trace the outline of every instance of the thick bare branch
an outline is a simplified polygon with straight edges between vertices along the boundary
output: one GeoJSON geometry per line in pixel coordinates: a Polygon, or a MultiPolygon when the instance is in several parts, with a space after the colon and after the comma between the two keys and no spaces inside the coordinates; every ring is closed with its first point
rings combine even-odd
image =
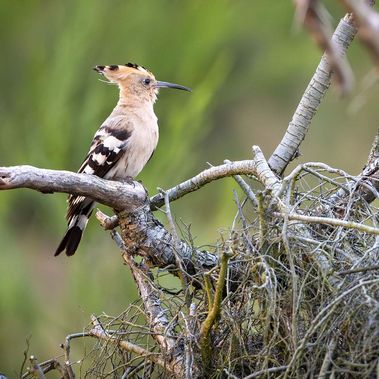
{"type": "MultiPolygon", "coordinates": [[[[273,171],[279,175],[283,173],[288,164],[298,156],[300,145],[306,136],[313,118],[322,99],[330,85],[331,79],[331,69],[329,64],[327,55],[324,54],[307,88],[304,93],[282,140],[273,153],[268,162],[273,171]]],[[[335,31],[332,37],[332,41],[341,56],[343,56],[350,45],[357,32],[357,28],[354,24],[351,14],[347,14],[340,22],[335,31]]]]}
{"type": "Polygon", "coordinates": [[[177,267],[176,255],[181,259],[183,268],[188,275],[192,276],[200,272],[206,271],[214,267],[218,264],[218,257],[206,251],[202,251],[194,248],[182,241],[177,241],[154,216],[148,204],[132,212],[122,212],[118,214],[119,218],[122,237],[127,247],[129,253],[141,255],[146,258],[151,265],[162,268],[177,267]],[[173,248],[177,249],[175,255],[173,248]]]}
{"type": "Polygon", "coordinates": [[[32,166],[14,166],[12,167],[0,167],[0,190],[6,190],[20,188],[28,188],[45,193],[61,192],[78,195],[83,195],[89,197],[98,202],[119,210],[128,210],[132,211],[146,202],[146,192],[143,186],[136,181],[131,184],[105,180],[92,175],[74,173],[66,171],[52,170],[36,168],[32,166]]]}

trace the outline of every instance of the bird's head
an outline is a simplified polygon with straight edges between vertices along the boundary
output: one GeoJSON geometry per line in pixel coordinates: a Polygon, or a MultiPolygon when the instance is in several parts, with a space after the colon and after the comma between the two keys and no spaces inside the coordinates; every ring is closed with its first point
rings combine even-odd
{"type": "Polygon", "coordinates": [[[156,100],[158,92],[160,88],[173,88],[191,92],[191,89],[177,84],[166,82],[156,80],[155,76],[150,71],[143,67],[132,63],[128,63],[124,65],[114,65],[104,66],[98,65],[93,69],[105,77],[111,82],[116,84],[120,87],[121,96],[129,97],[131,96],[136,97],[140,100],[146,100],[154,103],[156,100]]]}

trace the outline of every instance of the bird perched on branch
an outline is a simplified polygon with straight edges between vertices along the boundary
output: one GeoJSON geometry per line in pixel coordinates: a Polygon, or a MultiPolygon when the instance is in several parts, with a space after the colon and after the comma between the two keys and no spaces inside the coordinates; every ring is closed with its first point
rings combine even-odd
{"type": "MultiPolygon", "coordinates": [[[[94,70],[119,87],[120,92],[119,101],[108,118],[104,122],[95,134],[88,153],[78,172],[94,175],[111,180],[129,180],[139,174],[153,154],[158,142],[158,127],[157,118],[153,109],[160,88],[174,88],[191,92],[189,88],[176,84],[156,80],[154,75],[144,67],[131,63],[124,65],[96,66],[94,70]]],[[[76,251],[89,218],[94,208],[94,200],[81,196],[70,195],[68,199],[68,209],[66,217],[68,221],[68,228],[55,253],[55,257],[65,250],[68,256],[73,255],[76,251]]]]}

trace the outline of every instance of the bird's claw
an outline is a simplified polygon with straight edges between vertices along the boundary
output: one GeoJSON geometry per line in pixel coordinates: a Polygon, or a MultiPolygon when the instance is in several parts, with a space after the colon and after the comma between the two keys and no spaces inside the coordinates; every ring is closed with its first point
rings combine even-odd
{"type": "Polygon", "coordinates": [[[129,176],[128,176],[124,178],[123,181],[125,183],[129,185],[132,185],[134,189],[135,187],[135,183],[133,177],[129,176]]]}

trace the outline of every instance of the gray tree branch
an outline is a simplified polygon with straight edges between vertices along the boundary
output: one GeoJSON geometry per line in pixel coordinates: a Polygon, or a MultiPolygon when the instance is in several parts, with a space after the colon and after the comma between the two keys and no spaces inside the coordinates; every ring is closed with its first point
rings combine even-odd
{"type": "MultiPolygon", "coordinates": [[[[0,167],[0,190],[6,190],[20,188],[28,188],[46,193],[61,192],[87,196],[118,211],[123,238],[130,251],[137,251],[152,263],[159,267],[175,266],[175,256],[172,249],[173,243],[173,237],[154,216],[151,211],[149,202],[144,188],[138,181],[131,184],[104,180],[92,175],[80,174],[70,172],[41,169],[30,166],[16,166],[12,167],[0,167]]],[[[196,250],[181,240],[177,245],[177,253],[183,261],[188,274],[193,274],[199,270],[206,270],[217,265],[218,257],[205,251],[196,250]]]]}
{"type": "MultiPolygon", "coordinates": [[[[214,166],[203,171],[194,177],[166,191],[170,201],[176,200],[191,192],[195,191],[205,185],[215,180],[236,175],[246,175],[255,176],[266,188],[270,189],[277,190],[280,185],[278,180],[271,170],[261,150],[257,145],[252,147],[253,156],[252,160],[229,162],[219,166],[214,166]]],[[[164,194],[157,194],[151,198],[151,203],[153,208],[158,208],[164,204],[164,194]]]]}
{"type": "Polygon", "coordinates": [[[31,166],[22,165],[24,166],[0,167],[0,190],[5,190],[21,188],[27,188],[39,191],[43,193],[48,193],[61,192],[70,194],[87,196],[98,202],[111,207],[115,209],[132,211],[146,202],[147,198],[146,191],[140,183],[136,182],[132,184],[105,180],[92,175],[74,173],[66,171],[42,169],[31,166]]]}
{"type": "MultiPolygon", "coordinates": [[[[324,54],[308,86],[303,95],[283,138],[271,156],[268,162],[273,171],[279,175],[283,173],[289,163],[298,156],[300,146],[307,134],[314,116],[322,99],[330,86],[332,73],[328,61],[328,56],[324,54]]],[[[337,27],[332,37],[332,41],[340,55],[343,56],[346,52],[357,32],[357,28],[354,24],[352,14],[346,14],[337,27]]]]}
{"type": "Polygon", "coordinates": [[[149,277],[149,269],[142,264],[137,264],[127,250],[126,245],[122,250],[122,256],[125,262],[129,265],[138,288],[145,311],[148,319],[148,323],[152,331],[152,336],[157,342],[160,347],[165,359],[165,365],[168,370],[180,378],[184,376],[184,352],[180,344],[177,343],[175,330],[172,324],[168,318],[164,309],[161,304],[161,301],[158,290],[152,281],[149,277]]]}

